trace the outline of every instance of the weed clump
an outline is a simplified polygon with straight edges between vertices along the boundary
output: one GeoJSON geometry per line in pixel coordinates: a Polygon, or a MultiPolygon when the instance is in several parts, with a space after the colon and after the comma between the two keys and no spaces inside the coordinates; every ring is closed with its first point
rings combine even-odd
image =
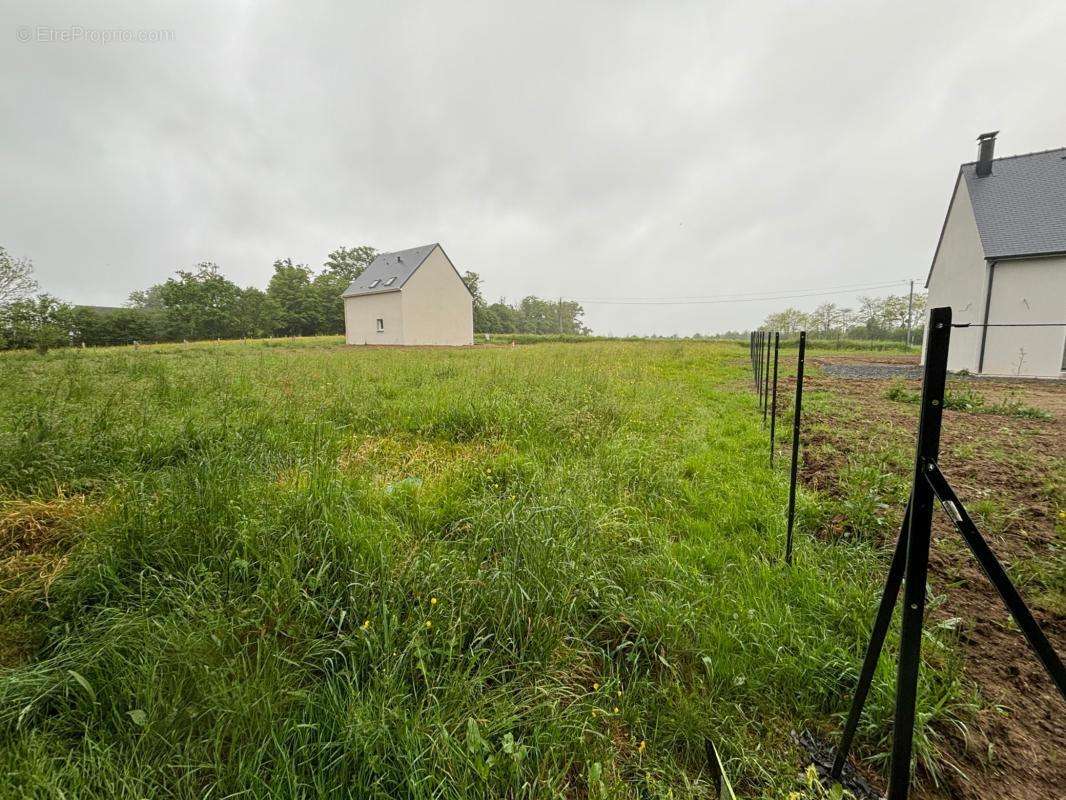
{"type": "MultiPolygon", "coordinates": [[[[1025,404],[1012,393],[1008,394],[1004,399],[992,401],[975,389],[968,387],[960,389],[948,388],[945,393],[944,408],[968,413],[983,414],[990,414],[1040,420],[1050,420],[1054,417],[1050,412],[1025,404]]],[[[920,402],[920,391],[909,389],[904,381],[898,380],[893,382],[885,392],[885,398],[893,401],[916,404],[920,402]]]]}

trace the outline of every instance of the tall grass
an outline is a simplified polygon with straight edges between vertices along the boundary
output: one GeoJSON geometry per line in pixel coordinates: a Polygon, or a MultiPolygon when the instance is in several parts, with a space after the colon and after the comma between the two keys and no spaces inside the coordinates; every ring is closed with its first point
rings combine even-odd
{"type": "MultiPolygon", "coordinates": [[[[11,524],[64,519],[62,535],[4,540],[10,556],[52,558],[47,586],[25,570],[7,575],[18,590],[0,608],[0,634],[7,663],[0,673],[0,795],[12,797],[706,797],[703,738],[713,736],[740,791],[774,798],[795,788],[791,728],[833,731],[847,705],[878,590],[885,557],[867,545],[829,545],[802,538],[793,568],[782,565],[784,474],[766,467],[766,438],[744,375],[746,344],[604,343],[452,351],[343,348],[333,339],[8,355],[0,359],[0,495],[11,524]],[[40,512],[77,497],[77,516],[40,512]]],[[[932,644],[920,699],[920,718],[934,722],[949,715],[960,690],[949,648],[932,644]]],[[[884,748],[891,708],[891,668],[886,661],[876,677],[861,737],[866,756],[884,748]]],[[[921,756],[933,759],[936,743],[928,728],[919,741],[921,756]]],[[[802,510],[807,521],[818,517],[808,498],[802,510]]]]}

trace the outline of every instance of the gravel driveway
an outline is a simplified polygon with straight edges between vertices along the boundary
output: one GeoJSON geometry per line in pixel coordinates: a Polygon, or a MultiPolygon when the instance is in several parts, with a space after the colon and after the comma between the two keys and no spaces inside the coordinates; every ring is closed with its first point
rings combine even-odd
{"type": "Polygon", "coordinates": [[[889,379],[893,378],[916,379],[921,377],[921,367],[914,365],[878,363],[831,363],[823,362],[818,365],[824,375],[848,379],[889,379]]]}

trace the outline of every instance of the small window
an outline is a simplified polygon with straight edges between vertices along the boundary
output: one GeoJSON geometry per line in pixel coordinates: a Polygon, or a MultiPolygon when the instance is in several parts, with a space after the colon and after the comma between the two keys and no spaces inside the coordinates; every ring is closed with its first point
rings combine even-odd
{"type": "Polygon", "coordinates": [[[376,318],[376,329],[378,333],[384,333],[384,322],[382,318],[376,318]]]}
{"type": "Polygon", "coordinates": [[[380,279],[376,279],[370,283],[368,288],[374,288],[378,286],[381,282],[381,280],[380,279]]]}
{"type": "Polygon", "coordinates": [[[394,277],[387,278],[384,283],[385,286],[390,286],[395,283],[396,279],[395,275],[394,277]]]}

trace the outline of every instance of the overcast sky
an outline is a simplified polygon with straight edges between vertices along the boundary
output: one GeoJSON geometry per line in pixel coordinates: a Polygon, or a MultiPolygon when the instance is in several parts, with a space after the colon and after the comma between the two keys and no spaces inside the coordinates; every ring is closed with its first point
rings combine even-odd
{"type": "MultiPolygon", "coordinates": [[[[74,303],[119,305],[129,293],[203,260],[215,261],[238,284],[265,286],[276,258],[290,257],[317,269],[337,245],[369,244],[388,251],[439,240],[459,269],[480,272],[489,299],[531,294],[582,299],[710,297],[747,292],[833,288],[925,277],[959,163],[974,159],[977,133],[999,128],[998,155],[1066,146],[1063,43],[1066,39],[1066,8],[1060,3],[550,3],[207,3],[182,7],[136,2],[71,8],[69,3],[10,3],[0,3],[0,245],[34,261],[42,288],[74,303]],[[163,41],[96,42],[108,28],[163,41]],[[78,41],[40,41],[79,33],[78,41]]],[[[856,302],[854,292],[808,299],[696,305],[585,305],[588,323],[599,333],[695,333],[750,327],[781,306],[856,302]]]]}

